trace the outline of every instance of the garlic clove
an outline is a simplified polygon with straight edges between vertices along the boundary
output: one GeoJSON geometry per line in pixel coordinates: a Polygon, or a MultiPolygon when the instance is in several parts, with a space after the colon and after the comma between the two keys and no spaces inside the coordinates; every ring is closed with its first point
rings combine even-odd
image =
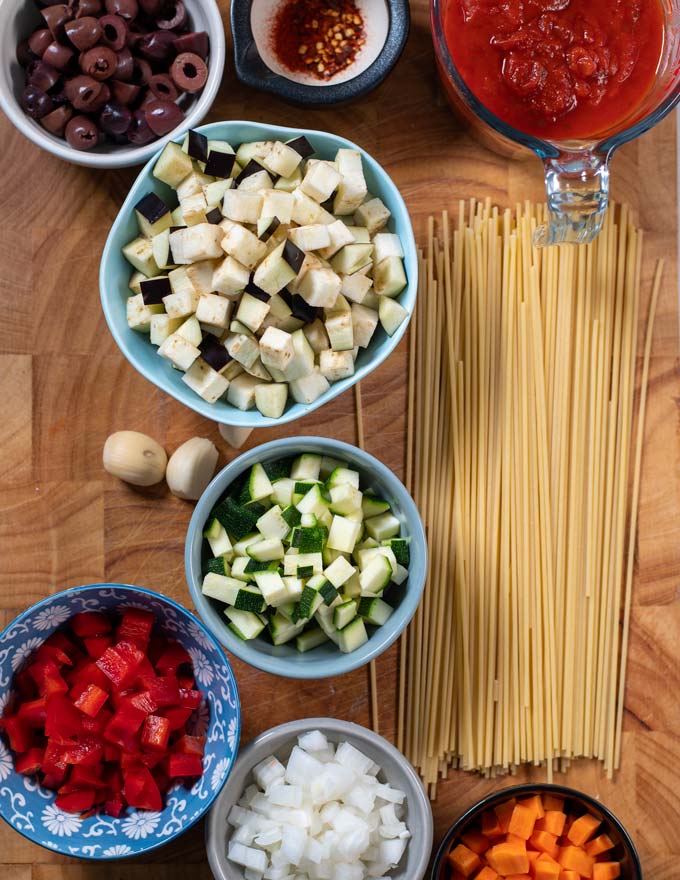
{"type": "Polygon", "coordinates": [[[128,483],[139,486],[150,486],[159,483],[164,477],[167,464],[167,456],[165,450],[152,438],[142,433],[133,431],[119,431],[110,435],[105,442],[103,453],[103,466],[107,472],[128,483]]]}
{"type": "Polygon", "coordinates": [[[253,430],[252,428],[241,428],[229,425],[219,424],[218,429],[221,436],[232,448],[239,449],[244,445],[253,430]]]}
{"type": "Polygon", "coordinates": [[[195,437],[185,442],[173,453],[168,463],[166,474],[167,483],[172,493],[178,497],[187,500],[198,500],[212,478],[216,468],[219,453],[214,444],[208,439],[195,437]]]}

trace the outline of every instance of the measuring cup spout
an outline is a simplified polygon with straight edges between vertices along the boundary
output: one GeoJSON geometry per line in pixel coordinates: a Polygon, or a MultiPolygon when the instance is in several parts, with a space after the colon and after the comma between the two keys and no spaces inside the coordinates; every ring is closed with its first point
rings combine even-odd
{"type": "Polygon", "coordinates": [[[544,162],[546,188],[549,217],[547,224],[537,229],[534,241],[537,246],[589,243],[597,236],[601,228],[609,197],[609,170],[608,157],[595,152],[581,150],[573,152],[562,152],[556,157],[546,158],[544,162]]]}

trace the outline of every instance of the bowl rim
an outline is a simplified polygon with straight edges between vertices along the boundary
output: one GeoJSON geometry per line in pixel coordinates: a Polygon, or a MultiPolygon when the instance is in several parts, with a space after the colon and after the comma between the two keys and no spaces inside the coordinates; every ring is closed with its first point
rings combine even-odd
{"type": "Polygon", "coordinates": [[[250,449],[233,459],[216,475],[198,500],[187,529],[185,544],[185,574],[190,595],[198,613],[215,638],[229,651],[245,663],[267,673],[297,680],[319,680],[344,674],[362,667],[382,654],[397,640],[413,618],[422,598],[428,570],[428,552],[426,536],[418,508],[403,484],[390,468],[370,453],[346,442],[329,438],[310,436],[296,436],[273,440],[250,449]],[[264,654],[254,649],[231,632],[226,624],[220,624],[219,635],[202,615],[209,602],[200,590],[200,567],[196,568],[194,550],[202,545],[204,524],[216,500],[243,471],[269,453],[275,451],[283,455],[290,451],[298,451],[310,446],[325,454],[334,454],[340,458],[348,454],[361,459],[364,471],[376,473],[382,481],[392,486],[401,508],[412,527],[411,540],[421,548],[423,556],[423,575],[421,581],[410,583],[401,602],[395,610],[395,627],[380,638],[380,632],[388,627],[389,623],[377,628],[363,647],[349,654],[338,653],[322,661],[293,663],[286,658],[264,654]],[[398,609],[403,609],[401,615],[397,615],[398,609]]]}
{"type": "MultiPolygon", "coordinates": [[[[293,740],[306,730],[319,730],[324,733],[330,732],[339,736],[351,736],[361,741],[369,742],[383,753],[389,755],[399,767],[416,792],[416,806],[418,814],[424,822],[423,835],[426,843],[416,865],[416,874],[408,880],[423,880],[431,857],[434,828],[432,807],[422,782],[416,771],[405,755],[383,736],[371,729],[350,721],[327,717],[311,717],[286,722],[260,733],[242,749],[234,765],[234,771],[248,767],[247,772],[251,772],[253,764],[251,754],[263,745],[285,737],[293,740]]],[[[205,837],[208,860],[216,880],[228,880],[222,869],[222,863],[217,854],[215,843],[226,830],[217,827],[217,808],[219,800],[226,796],[227,788],[226,784],[210,810],[205,824],[205,837]]],[[[280,746],[272,745],[272,752],[280,746]]]]}
{"type": "MultiPolygon", "coordinates": [[[[21,110],[11,89],[5,90],[0,81],[0,107],[17,130],[38,147],[62,160],[84,167],[102,170],[112,170],[141,164],[153,156],[171,140],[181,137],[191,128],[202,120],[211,108],[221,85],[226,61],[226,38],[224,25],[216,0],[199,0],[198,4],[205,12],[210,43],[210,62],[207,82],[178,127],[149,144],[124,150],[114,150],[109,153],[79,151],[69,146],[65,139],[53,137],[43,130],[21,110]]],[[[0,8],[10,9],[10,0],[2,0],[0,8]]],[[[11,56],[9,65],[15,60],[11,56]]]]}
{"type": "Polygon", "coordinates": [[[156,600],[160,600],[189,617],[207,637],[217,651],[231,675],[236,701],[236,734],[234,750],[234,758],[220,786],[206,798],[197,817],[177,833],[161,840],[155,838],[155,842],[124,855],[104,859],[100,856],[85,854],[81,852],[75,853],[61,849],[61,839],[54,850],[30,835],[24,830],[11,825],[8,818],[0,811],[0,817],[14,831],[32,843],[50,851],[85,861],[93,861],[105,863],[131,859],[158,849],[179,838],[202,819],[221,793],[238,761],[242,727],[242,718],[241,703],[237,681],[228,658],[222,646],[198,616],[176,601],[156,591],[130,584],[115,582],[101,582],[69,587],[47,596],[23,610],[0,631],[0,644],[12,629],[49,603],[57,599],[104,588],[124,589],[149,596],[156,600]]]}
{"type": "Polygon", "coordinates": [[[379,55],[369,66],[351,79],[338,84],[319,87],[295,81],[271,70],[263,60],[257,48],[251,26],[251,0],[232,0],[230,17],[233,38],[236,75],[243,84],[274,95],[302,107],[324,107],[360,98],[372,91],[386,79],[398,62],[406,45],[410,29],[410,9],[408,0],[385,0],[389,18],[387,35],[379,55]]]}
{"type": "Polygon", "coordinates": [[[589,794],[559,783],[543,783],[539,782],[513,785],[492,792],[465,810],[446,832],[434,856],[430,880],[439,880],[439,873],[450,846],[462,827],[478,814],[497,803],[519,795],[541,792],[552,792],[584,801],[593,809],[600,812],[620,835],[624,847],[629,852],[636,875],[632,880],[643,880],[641,860],[631,836],[623,824],[609,807],[589,794]]]}
{"type": "Polygon", "coordinates": [[[263,138],[275,137],[282,131],[289,137],[301,136],[331,138],[336,148],[346,148],[359,151],[363,160],[380,182],[380,190],[388,192],[405,217],[405,228],[400,235],[405,256],[412,264],[401,304],[407,309],[408,315],[391,337],[387,337],[381,351],[374,351],[366,363],[360,366],[351,377],[334,382],[327,391],[310,404],[293,403],[278,420],[262,416],[257,409],[242,411],[227,403],[217,409],[215,404],[209,404],[188,388],[175,389],[163,373],[160,382],[156,380],[146,366],[138,362],[128,343],[132,331],[126,324],[119,332],[114,315],[118,305],[116,297],[119,292],[110,289],[107,278],[109,265],[118,249],[113,245],[120,226],[127,220],[139,197],[135,192],[145,178],[150,175],[161,150],[157,150],[140,171],[120,208],[108,234],[100,262],[99,281],[100,298],[107,326],[120,352],[136,370],[157,388],[195,412],[216,423],[245,428],[272,427],[292,422],[320,408],[351,388],[381,365],[396,349],[406,332],[415,309],[418,286],[418,263],[416,243],[409,212],[401,193],[389,174],[372,155],[352,141],[328,131],[283,126],[244,120],[225,120],[197,126],[194,130],[208,135],[215,134],[225,126],[241,126],[259,129],[263,138]]]}

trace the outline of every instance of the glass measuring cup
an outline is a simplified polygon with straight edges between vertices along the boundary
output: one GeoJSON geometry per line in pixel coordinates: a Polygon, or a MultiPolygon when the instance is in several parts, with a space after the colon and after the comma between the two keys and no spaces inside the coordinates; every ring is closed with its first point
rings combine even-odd
{"type": "Polygon", "coordinates": [[[604,132],[591,140],[545,140],[526,133],[506,123],[488,109],[465,84],[450,54],[445,35],[445,21],[450,0],[431,0],[431,22],[436,59],[440,77],[452,105],[471,125],[482,141],[505,155],[516,157],[530,150],[543,160],[549,216],[548,224],[536,231],[536,245],[591,242],[600,231],[609,198],[610,160],[619,147],[644,133],[664,118],[680,100],[680,0],[661,0],[665,13],[665,37],[655,85],[642,103],[614,130],[604,132]]]}

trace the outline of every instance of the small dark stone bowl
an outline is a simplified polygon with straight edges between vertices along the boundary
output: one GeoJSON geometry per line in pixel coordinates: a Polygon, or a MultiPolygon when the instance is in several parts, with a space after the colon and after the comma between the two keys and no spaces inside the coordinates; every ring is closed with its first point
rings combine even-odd
{"type": "Polygon", "coordinates": [[[251,0],[231,0],[231,20],[237,78],[243,83],[254,88],[274,94],[291,103],[311,107],[321,107],[350,101],[369,93],[385,79],[397,62],[405,46],[410,27],[410,13],[408,0],[386,0],[389,16],[388,34],[384,45],[376,60],[366,69],[350,80],[333,85],[315,86],[298,83],[272,71],[262,60],[256,45],[251,26],[251,0]]]}

